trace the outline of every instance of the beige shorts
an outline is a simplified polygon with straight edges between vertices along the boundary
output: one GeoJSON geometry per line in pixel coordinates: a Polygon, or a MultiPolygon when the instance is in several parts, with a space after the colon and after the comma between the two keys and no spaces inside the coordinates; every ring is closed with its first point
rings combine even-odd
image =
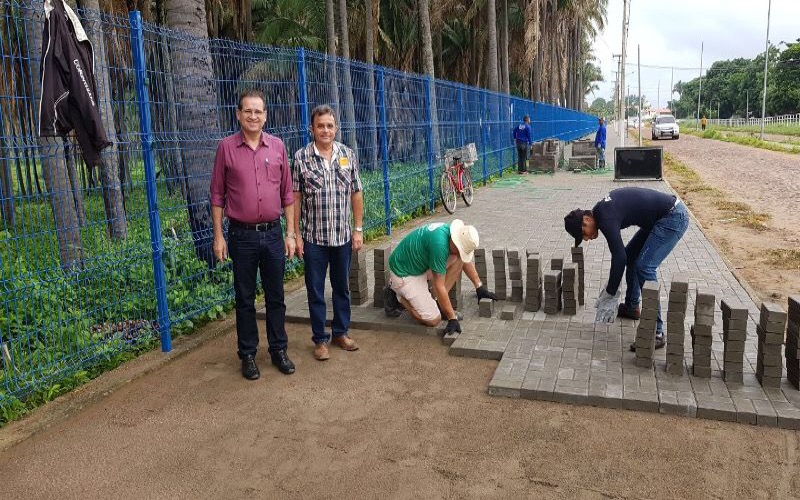
{"type": "Polygon", "coordinates": [[[416,310],[422,320],[427,321],[433,320],[440,316],[440,312],[437,303],[429,291],[428,284],[430,273],[414,276],[399,277],[389,270],[389,285],[396,294],[408,301],[413,309],[416,310]]]}

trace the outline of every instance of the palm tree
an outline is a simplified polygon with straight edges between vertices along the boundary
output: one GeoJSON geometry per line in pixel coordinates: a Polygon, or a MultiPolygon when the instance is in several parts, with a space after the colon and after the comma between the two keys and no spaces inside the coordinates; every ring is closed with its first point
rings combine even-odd
{"type": "Polygon", "coordinates": [[[348,146],[357,152],[358,148],[356,129],[356,123],[352,88],[351,69],[349,62],[350,55],[347,0],[339,0],[339,11],[341,27],[342,55],[344,59],[343,64],[344,86],[344,114],[343,129],[346,122],[347,140],[348,146]]]}
{"type": "Polygon", "coordinates": [[[438,115],[435,86],[435,75],[432,42],[430,16],[429,4],[428,0],[419,0],[418,4],[420,21],[420,29],[422,33],[422,45],[424,74],[428,75],[431,81],[429,96],[430,101],[429,108],[431,125],[433,128],[433,142],[432,147],[434,152],[438,154],[439,146],[438,115]]]}
{"type": "Polygon", "coordinates": [[[214,160],[213,149],[197,147],[196,138],[206,136],[208,130],[219,130],[219,120],[217,112],[216,91],[212,61],[209,46],[204,0],[165,0],[166,22],[169,28],[187,33],[193,38],[175,37],[170,42],[170,52],[173,68],[180,68],[180,73],[175,76],[176,103],[181,119],[178,124],[179,130],[179,144],[182,154],[183,175],[186,186],[185,192],[190,224],[198,258],[213,266],[215,261],[211,247],[212,237],[208,188],[210,166],[214,160]]]}
{"type": "MultiPolygon", "coordinates": [[[[78,269],[82,266],[83,251],[80,234],[80,215],[76,209],[75,194],[72,188],[65,159],[63,141],[59,138],[39,137],[38,142],[41,166],[54,217],[54,224],[59,250],[59,256],[62,269],[69,272],[78,269]]],[[[25,19],[28,38],[31,42],[29,56],[31,62],[30,69],[30,94],[36,107],[40,101],[40,85],[34,82],[40,74],[43,34],[43,10],[42,2],[36,0],[30,8],[23,11],[32,15],[25,19]]]]}
{"type": "Polygon", "coordinates": [[[104,118],[106,132],[112,144],[105,150],[99,166],[109,235],[113,239],[124,239],[127,235],[127,226],[118,166],[117,135],[113,116],[110,75],[105,67],[107,60],[105,38],[99,17],[100,9],[98,0],[83,0],[80,7],[96,12],[83,20],[89,38],[94,49],[94,60],[102,63],[98,67],[103,69],[95,72],[97,98],[100,114],[104,118]]]}
{"type": "MultiPolygon", "coordinates": [[[[336,52],[336,40],[335,19],[334,0],[326,0],[326,35],[327,53],[328,57],[326,61],[328,81],[328,86],[330,94],[330,103],[337,113],[340,113],[338,86],[336,52]]],[[[341,139],[341,132],[339,128],[337,131],[337,139],[341,139]]]]}
{"type": "Polygon", "coordinates": [[[365,0],[365,61],[367,65],[367,103],[369,147],[367,149],[370,155],[368,168],[376,168],[378,163],[378,148],[377,119],[375,97],[374,70],[374,32],[375,16],[379,14],[379,0],[365,0]]]}
{"type": "Polygon", "coordinates": [[[497,30],[496,7],[495,0],[488,0],[487,5],[488,50],[487,88],[495,92],[499,90],[498,79],[499,75],[498,68],[498,49],[497,30]]]}
{"type": "Polygon", "coordinates": [[[506,94],[510,94],[509,67],[509,30],[508,7],[508,0],[502,0],[501,39],[501,64],[502,86],[502,91],[506,94]]]}

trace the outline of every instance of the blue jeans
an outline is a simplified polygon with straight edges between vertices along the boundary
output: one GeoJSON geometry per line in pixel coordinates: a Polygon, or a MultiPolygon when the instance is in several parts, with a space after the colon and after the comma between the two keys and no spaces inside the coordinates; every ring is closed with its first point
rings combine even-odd
{"type": "Polygon", "coordinates": [[[312,333],[312,341],[316,344],[330,341],[330,336],[325,331],[326,318],[325,289],[325,281],[327,270],[330,265],[330,281],[332,289],[333,307],[332,333],[335,338],[347,335],[349,329],[351,313],[351,306],[349,286],[349,276],[352,254],[352,246],[351,241],[341,246],[320,246],[304,240],[304,259],[305,277],[312,333]]]}
{"type": "Polygon", "coordinates": [[[259,338],[255,308],[255,300],[257,284],[257,276],[259,272],[264,290],[266,306],[266,324],[269,352],[287,349],[287,336],[285,328],[284,276],[285,268],[285,249],[280,224],[266,231],[260,231],[230,227],[228,235],[228,248],[232,262],[236,309],[236,326],[239,358],[256,354],[259,338]]]}
{"type": "MultiPolygon", "coordinates": [[[[627,259],[626,276],[627,288],[626,292],[625,305],[630,308],[638,306],[640,302],[642,285],[647,281],[657,281],[657,269],[673,249],[688,229],[689,219],[688,213],[682,201],[676,205],[670,212],[657,221],[650,231],[640,229],[629,242],[626,248],[627,259]]],[[[657,321],[657,332],[664,332],[660,306],[657,321]]]]}

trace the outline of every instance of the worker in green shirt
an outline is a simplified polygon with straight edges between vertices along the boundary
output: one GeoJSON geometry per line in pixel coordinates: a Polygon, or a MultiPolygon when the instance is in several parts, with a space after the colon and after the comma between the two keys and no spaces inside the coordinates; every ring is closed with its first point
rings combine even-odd
{"type": "Polygon", "coordinates": [[[458,316],[449,299],[448,292],[461,277],[462,270],[475,286],[478,299],[488,298],[497,301],[497,296],[488,290],[479,278],[473,261],[474,251],[479,246],[479,236],[475,227],[466,225],[458,218],[448,224],[439,222],[424,225],[412,231],[396,246],[389,259],[389,285],[385,290],[385,311],[387,316],[398,317],[404,308],[419,322],[427,326],[437,326],[443,318],[447,320],[445,334],[461,332],[458,316]],[[429,292],[428,279],[433,281],[433,295],[429,292]]]}

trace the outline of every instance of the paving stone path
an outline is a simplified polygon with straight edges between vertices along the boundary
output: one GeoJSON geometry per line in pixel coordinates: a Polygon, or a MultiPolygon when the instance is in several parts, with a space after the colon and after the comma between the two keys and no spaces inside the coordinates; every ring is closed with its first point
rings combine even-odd
{"type": "MultiPolygon", "coordinates": [[[[654,351],[654,367],[639,368],[629,346],[636,338],[637,321],[619,319],[612,325],[594,324],[594,300],[606,280],[611,258],[601,234],[597,240],[584,244],[586,301],[573,316],[524,311],[522,302],[501,301],[495,305],[493,318],[480,318],[472,284],[463,277],[462,334],[443,340],[455,356],[496,359],[500,361],[488,389],[491,395],[552,401],[673,414],[800,430],[800,393],[784,379],[778,388],[762,388],[756,379],[758,307],[699,228],[693,221],[683,239],[662,265],[659,273],[661,309],[667,311],[667,298],[673,276],[688,277],[689,287],[686,333],[694,320],[694,300],[697,287],[714,294],[716,301],[710,378],[695,377],[691,372],[692,348],[690,334],[685,336],[683,374],[666,372],[666,348],[654,351]],[[742,383],[727,382],[722,379],[723,355],[721,299],[742,303],[749,311],[742,383]],[[512,320],[500,320],[501,313],[507,305],[517,306],[512,320]]],[[[630,184],[614,182],[611,175],[566,173],[552,175],[510,176],[477,191],[473,207],[459,205],[454,216],[442,212],[431,220],[446,222],[458,217],[478,228],[487,256],[488,287],[492,288],[495,282],[490,256],[493,249],[512,248],[519,249],[525,274],[525,249],[540,253],[543,270],[549,270],[551,257],[571,262],[571,239],[563,229],[563,217],[571,208],[590,208],[610,190],[630,184]]],[[[353,328],[437,334],[437,329],[417,326],[405,312],[400,318],[388,318],[369,301],[353,308],[353,328]]],[[[287,297],[287,321],[308,322],[304,288],[287,297]]],[[[367,250],[368,287],[371,294],[374,279],[372,250],[367,250]]],[[[669,191],[669,186],[659,181],[641,181],[634,185],[669,191]]],[[[392,234],[393,243],[400,241],[407,230],[392,234]]],[[[635,232],[629,228],[623,235],[626,242],[635,232]]]]}

